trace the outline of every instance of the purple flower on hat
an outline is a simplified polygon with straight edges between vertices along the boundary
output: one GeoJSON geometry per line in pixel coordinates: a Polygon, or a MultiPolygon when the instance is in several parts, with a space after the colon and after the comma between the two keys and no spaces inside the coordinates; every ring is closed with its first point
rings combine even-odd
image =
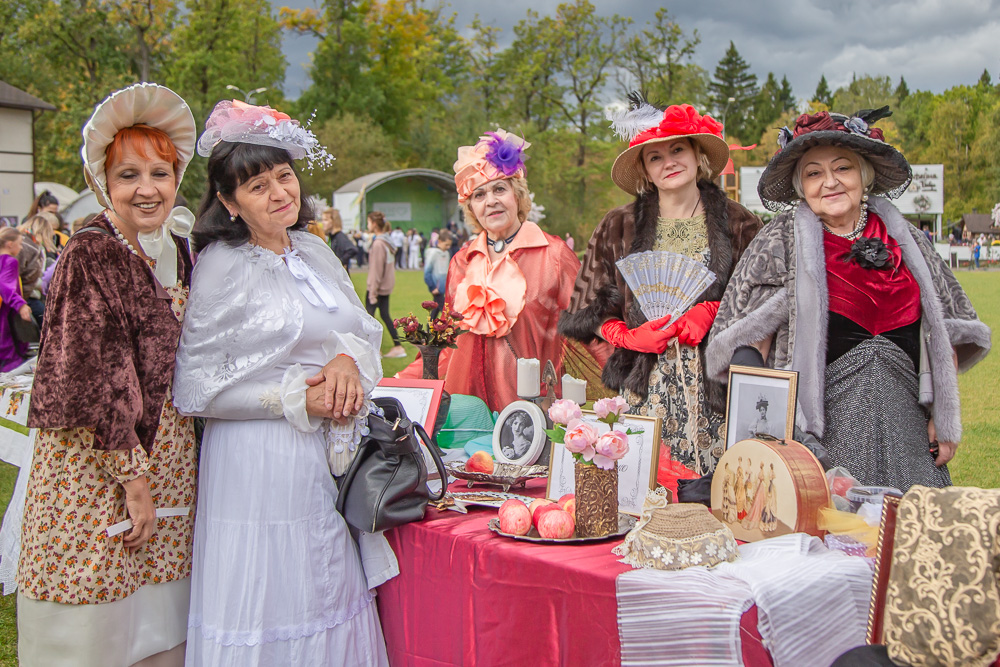
{"type": "Polygon", "coordinates": [[[848,119],[843,124],[853,133],[867,136],[869,131],[869,127],[868,123],[856,116],[848,119]]]}
{"type": "Polygon", "coordinates": [[[485,132],[491,139],[487,141],[487,151],[484,158],[506,177],[511,177],[524,167],[524,162],[527,158],[523,149],[524,141],[513,135],[508,135],[506,139],[493,132],[485,132]]]}
{"type": "Polygon", "coordinates": [[[783,150],[791,139],[793,138],[792,132],[786,127],[779,128],[779,131],[777,141],[779,149],[783,150]]]}

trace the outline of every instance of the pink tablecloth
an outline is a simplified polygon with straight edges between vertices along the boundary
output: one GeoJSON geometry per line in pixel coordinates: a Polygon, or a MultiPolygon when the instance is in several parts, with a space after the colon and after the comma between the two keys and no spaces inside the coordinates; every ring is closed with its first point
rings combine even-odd
{"type": "MultiPolygon", "coordinates": [[[[468,515],[429,508],[424,520],[388,532],[388,538],[398,558],[401,574],[379,588],[378,602],[390,663],[418,667],[450,665],[612,665],[620,663],[615,578],[631,568],[618,562],[610,549],[621,541],[609,541],[583,546],[530,544],[494,535],[486,525],[496,512],[487,508],[470,508],[468,515]]],[[[741,625],[744,660],[747,665],[772,665],[756,627],[757,614],[755,606],[744,615],[741,625]]],[[[527,495],[544,495],[544,480],[529,482],[527,495]]]]}

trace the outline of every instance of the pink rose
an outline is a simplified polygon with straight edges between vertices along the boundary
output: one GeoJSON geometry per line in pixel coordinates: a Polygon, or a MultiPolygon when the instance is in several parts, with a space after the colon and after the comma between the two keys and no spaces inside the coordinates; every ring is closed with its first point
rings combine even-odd
{"type": "Polygon", "coordinates": [[[582,413],[578,405],[573,401],[566,399],[561,399],[555,401],[548,410],[548,414],[554,423],[568,425],[573,419],[582,419],[582,413]]]}
{"type": "Polygon", "coordinates": [[[599,436],[597,429],[592,425],[575,418],[568,424],[566,433],[564,437],[564,445],[569,452],[582,454],[586,460],[590,460],[595,453],[594,446],[599,436]]]}
{"type": "Polygon", "coordinates": [[[604,398],[595,402],[594,406],[594,410],[598,417],[603,420],[607,418],[610,414],[614,414],[618,418],[624,413],[628,411],[628,404],[626,400],[619,396],[612,398],[604,398]]]}
{"type": "Polygon", "coordinates": [[[611,430],[598,438],[595,444],[596,452],[613,460],[619,460],[629,451],[629,447],[627,434],[618,430],[611,430]]]}

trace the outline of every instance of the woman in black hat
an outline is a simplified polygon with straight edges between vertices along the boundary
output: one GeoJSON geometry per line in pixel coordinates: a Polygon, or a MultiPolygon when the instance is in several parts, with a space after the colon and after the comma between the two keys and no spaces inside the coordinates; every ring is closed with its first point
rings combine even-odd
{"type": "Polygon", "coordinates": [[[961,434],[957,375],[983,358],[990,348],[990,329],[979,320],[966,294],[920,230],[910,224],[886,198],[901,195],[911,180],[910,165],[871,123],[889,115],[888,107],[847,116],[825,112],[798,117],[794,133],[783,127],[779,136],[779,149],[761,177],[758,190],[765,205],[773,211],[789,206],[753,240],[728,285],[715,321],[707,353],[708,372],[723,382],[731,363],[798,370],[798,427],[816,436],[829,451],[829,462],[846,467],[863,485],[889,485],[905,491],[913,484],[941,487],[952,483],[945,464],[953,457],[961,434]]]}

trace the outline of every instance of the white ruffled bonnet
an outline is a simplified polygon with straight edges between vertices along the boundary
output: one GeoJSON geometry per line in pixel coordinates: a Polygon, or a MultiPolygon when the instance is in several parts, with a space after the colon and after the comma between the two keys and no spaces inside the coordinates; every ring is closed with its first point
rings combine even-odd
{"type": "Polygon", "coordinates": [[[107,178],[105,168],[107,148],[119,130],[138,124],[144,124],[163,130],[175,145],[178,158],[176,173],[178,189],[184,173],[193,156],[197,137],[197,130],[194,118],[186,102],[172,90],[155,83],[139,83],[113,93],[96,107],[93,114],[83,129],[83,146],[81,150],[86,182],[95,193],[99,204],[113,210],[107,190],[107,178]]]}

